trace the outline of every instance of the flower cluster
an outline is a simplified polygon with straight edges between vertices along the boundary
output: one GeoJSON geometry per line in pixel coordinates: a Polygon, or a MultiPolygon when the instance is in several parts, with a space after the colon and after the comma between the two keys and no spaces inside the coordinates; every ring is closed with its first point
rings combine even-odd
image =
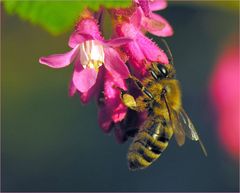
{"type": "Polygon", "coordinates": [[[128,89],[127,79],[131,73],[140,78],[144,76],[149,65],[153,62],[168,64],[168,59],[164,51],[157,46],[154,42],[145,35],[146,31],[156,36],[165,37],[173,35],[173,30],[166,20],[159,15],[153,12],[159,10],[166,8],[167,4],[165,0],[133,0],[132,6],[124,9],[106,9],[102,8],[97,12],[93,12],[86,10],[77,23],[73,32],[70,37],[68,44],[71,49],[69,52],[62,54],[57,54],[39,58],[39,62],[52,68],[63,68],[73,63],[74,69],[70,84],[69,93],[71,97],[76,93],[78,93],[82,102],[86,103],[93,98],[98,102],[99,110],[98,116],[99,124],[104,132],[108,132],[112,129],[114,125],[118,124],[125,119],[127,113],[127,109],[122,103],[120,99],[120,93],[119,88],[126,90],[128,89]],[[104,38],[101,31],[103,22],[102,18],[104,13],[111,17],[113,31],[111,35],[111,39],[107,40],[104,38]]]}

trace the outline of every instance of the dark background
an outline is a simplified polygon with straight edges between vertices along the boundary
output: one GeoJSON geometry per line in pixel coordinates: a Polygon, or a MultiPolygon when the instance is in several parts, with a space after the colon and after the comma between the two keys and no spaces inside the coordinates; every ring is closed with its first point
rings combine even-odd
{"type": "Polygon", "coordinates": [[[202,153],[198,144],[188,140],[184,146],[179,148],[173,139],[170,144],[159,160],[146,170],[135,172],[130,172],[127,167],[126,155],[129,143],[122,145],[117,144],[112,134],[107,135],[102,132],[97,123],[97,108],[95,104],[81,105],[78,96],[69,99],[67,92],[73,66],[63,69],[55,70],[39,64],[38,57],[55,53],[63,53],[69,50],[67,43],[70,33],[55,37],[50,35],[40,28],[23,21],[15,16],[7,16],[2,8],[1,74],[2,146],[2,191],[239,191],[238,163],[232,159],[223,148],[218,138],[216,125],[217,120],[209,98],[209,80],[218,55],[232,34],[238,34],[239,22],[237,10],[221,8],[214,6],[204,6],[187,3],[171,3],[166,10],[160,12],[170,23],[174,27],[175,35],[167,40],[172,50],[177,71],[177,76],[181,83],[183,94],[183,103],[186,110],[196,125],[209,154],[207,158],[202,153]]]}

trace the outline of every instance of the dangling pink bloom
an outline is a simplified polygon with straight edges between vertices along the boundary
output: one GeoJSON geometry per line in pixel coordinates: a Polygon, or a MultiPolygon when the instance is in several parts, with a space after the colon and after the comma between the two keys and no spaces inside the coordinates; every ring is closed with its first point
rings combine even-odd
{"type": "MultiPolygon", "coordinates": [[[[132,116],[127,116],[127,108],[122,102],[120,98],[120,88],[127,91],[131,82],[128,86],[126,81],[130,73],[128,68],[133,69],[133,75],[137,76],[141,78],[145,75],[147,66],[154,62],[168,64],[168,58],[164,52],[155,43],[145,36],[146,31],[159,36],[164,37],[168,36],[172,34],[172,29],[166,20],[152,12],[166,7],[166,0],[133,0],[134,2],[131,7],[123,9],[111,9],[107,10],[114,24],[112,37],[118,37],[107,41],[101,35],[97,21],[100,25],[104,22],[101,17],[105,9],[103,6],[98,12],[91,12],[86,10],[77,24],[75,30],[70,36],[68,44],[71,49],[69,52],[62,54],[57,54],[39,58],[39,62],[52,68],[63,68],[73,63],[74,69],[69,88],[69,95],[73,96],[77,91],[82,102],[87,103],[91,98],[96,97],[99,107],[98,120],[100,126],[104,132],[109,132],[115,126],[122,124],[127,117],[132,119],[132,116]],[[128,61],[128,67],[124,64],[128,61]]],[[[115,129],[117,140],[123,141],[124,137],[118,129],[115,129]]],[[[141,115],[137,115],[138,119],[133,123],[135,126],[142,121],[141,115]]]]}
{"type": "Polygon", "coordinates": [[[137,21],[143,29],[157,36],[162,37],[167,37],[173,35],[173,30],[172,28],[166,20],[158,14],[153,13],[152,11],[161,10],[167,7],[167,2],[164,0],[135,0],[135,2],[140,5],[139,6],[136,10],[131,19],[134,20],[139,20],[140,17],[142,19],[139,21],[137,21]]]}
{"type": "Polygon", "coordinates": [[[230,155],[234,158],[239,159],[239,153],[240,149],[239,144],[239,138],[240,126],[239,122],[240,112],[240,104],[239,100],[240,96],[240,83],[239,74],[240,70],[239,55],[239,45],[232,44],[224,49],[223,53],[220,55],[213,73],[210,88],[210,92],[212,99],[217,111],[218,117],[217,130],[218,134],[221,144],[230,155]]]}
{"type": "Polygon", "coordinates": [[[119,24],[116,28],[116,30],[119,36],[126,37],[131,39],[134,40],[130,42],[123,46],[126,52],[129,56],[131,63],[134,66],[135,70],[144,74],[146,70],[146,64],[149,62],[159,62],[165,64],[169,62],[167,57],[163,50],[162,50],[152,41],[144,35],[141,31],[139,23],[141,22],[141,17],[136,17],[134,14],[134,19],[130,18],[130,22],[123,22],[119,24]]]}
{"type": "Polygon", "coordinates": [[[65,54],[58,54],[52,55],[45,57],[40,57],[39,62],[53,68],[61,68],[67,66],[75,60],[74,66],[74,70],[72,79],[70,87],[70,95],[72,95],[77,91],[81,92],[86,94],[95,84],[97,79],[99,69],[102,65],[113,75],[120,78],[125,79],[129,76],[129,71],[127,67],[121,59],[118,53],[114,48],[122,45],[127,43],[132,40],[128,38],[118,38],[107,41],[105,41],[101,35],[97,24],[95,20],[91,18],[86,18],[81,20],[77,25],[75,30],[70,37],[69,42],[69,46],[73,49],[65,54]]]}
{"type": "Polygon", "coordinates": [[[167,7],[167,3],[166,0],[134,0],[134,2],[140,6],[144,13],[146,17],[149,17],[150,13],[150,11],[155,11],[165,9],[167,7]]]}
{"type": "Polygon", "coordinates": [[[121,101],[120,97],[120,93],[119,89],[115,88],[117,87],[121,88],[125,90],[127,89],[125,81],[119,77],[113,76],[108,72],[106,72],[104,78],[104,82],[103,95],[103,99],[101,99],[104,103],[99,105],[99,112],[98,119],[100,127],[102,128],[104,132],[108,132],[112,129],[111,128],[112,125],[121,121],[124,119],[127,111],[127,107],[125,107],[121,101]]]}

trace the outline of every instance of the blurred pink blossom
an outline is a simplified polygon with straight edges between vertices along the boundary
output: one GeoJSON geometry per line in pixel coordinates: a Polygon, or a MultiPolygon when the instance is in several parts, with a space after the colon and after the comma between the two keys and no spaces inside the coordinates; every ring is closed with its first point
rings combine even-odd
{"type": "Polygon", "coordinates": [[[239,44],[232,44],[227,47],[225,47],[222,53],[218,59],[212,77],[210,89],[211,96],[217,111],[218,115],[218,130],[219,136],[221,143],[230,155],[236,158],[239,158],[239,145],[240,115],[240,78],[239,49],[239,44]]]}

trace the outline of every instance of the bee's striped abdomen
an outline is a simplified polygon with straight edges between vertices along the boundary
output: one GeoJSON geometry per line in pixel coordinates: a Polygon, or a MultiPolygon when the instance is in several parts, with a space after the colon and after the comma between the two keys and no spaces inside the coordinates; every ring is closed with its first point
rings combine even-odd
{"type": "Polygon", "coordinates": [[[136,136],[130,146],[128,154],[128,159],[129,169],[131,170],[135,170],[142,169],[147,167],[157,159],[166,148],[168,144],[168,142],[172,136],[173,133],[171,128],[163,127],[163,124],[159,124],[155,125],[155,123],[152,127],[141,130],[136,136]]]}

